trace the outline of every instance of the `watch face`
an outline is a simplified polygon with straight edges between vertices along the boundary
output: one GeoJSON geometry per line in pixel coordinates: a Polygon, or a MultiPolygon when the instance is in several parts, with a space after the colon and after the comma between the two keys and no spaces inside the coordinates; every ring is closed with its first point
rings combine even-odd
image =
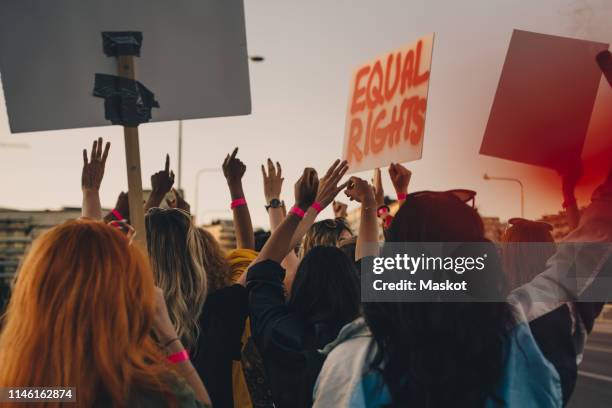
{"type": "Polygon", "coordinates": [[[278,199],[272,199],[269,204],[270,207],[273,208],[277,208],[281,206],[281,201],[278,199]]]}

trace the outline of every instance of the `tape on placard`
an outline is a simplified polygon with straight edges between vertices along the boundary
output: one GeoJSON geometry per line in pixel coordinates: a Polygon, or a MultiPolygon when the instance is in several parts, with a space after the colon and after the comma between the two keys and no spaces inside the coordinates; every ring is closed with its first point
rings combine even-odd
{"type": "Polygon", "coordinates": [[[102,32],[103,46],[103,50],[106,55],[115,57],[122,56],[140,56],[140,51],[143,37],[141,32],[127,31],[120,31],[116,32],[102,32]]]}
{"type": "Polygon", "coordinates": [[[152,108],[159,108],[159,104],[154,98],[154,94],[138,81],[113,75],[103,74],[96,73],[93,96],[104,98],[105,114],[105,118],[113,124],[131,127],[135,127],[142,123],[149,122],[152,117],[151,112],[152,108]]]}

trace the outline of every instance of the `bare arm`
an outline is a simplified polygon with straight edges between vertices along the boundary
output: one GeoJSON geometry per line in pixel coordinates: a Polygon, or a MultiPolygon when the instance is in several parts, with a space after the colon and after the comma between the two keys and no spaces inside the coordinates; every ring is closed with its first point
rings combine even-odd
{"type": "Polygon", "coordinates": [[[356,246],[355,256],[357,260],[367,256],[374,256],[378,255],[378,227],[376,211],[376,201],[374,195],[373,189],[366,181],[356,177],[351,177],[350,181],[345,193],[351,200],[355,200],[361,203],[361,221],[356,246]]]}
{"type": "MultiPolygon", "coordinates": [[[[176,331],[170,319],[165,301],[163,292],[160,288],[156,288],[156,312],[153,327],[153,329],[160,343],[165,346],[165,351],[168,356],[186,350],[178,338],[176,331]]],[[[201,402],[206,407],[212,407],[212,403],[205,386],[189,359],[173,364],[173,366],[176,370],[193,390],[197,400],[201,402]]]]}
{"type": "MultiPolygon", "coordinates": [[[[247,204],[246,203],[238,205],[233,205],[232,208],[237,248],[255,249],[255,241],[253,228],[249,210],[247,204]]],[[[227,155],[223,163],[223,173],[226,178],[232,201],[244,199],[244,193],[242,185],[242,178],[247,168],[242,161],[236,157],[239,148],[235,148],[231,155],[227,155]]]]}
{"type": "Polygon", "coordinates": [[[105,164],[110,148],[110,142],[106,144],[104,151],[102,151],[103,140],[100,138],[96,141],[94,141],[89,162],[86,148],[83,151],[83,157],[84,163],[82,173],[82,191],[83,195],[82,204],[82,217],[97,220],[102,220],[103,216],[99,195],[99,190],[103,177],[105,168],[105,164]]]}
{"type": "Polygon", "coordinates": [[[566,211],[566,215],[571,231],[577,228],[580,221],[580,214],[575,194],[575,188],[582,175],[582,165],[580,161],[562,175],[563,206],[566,211]]]}

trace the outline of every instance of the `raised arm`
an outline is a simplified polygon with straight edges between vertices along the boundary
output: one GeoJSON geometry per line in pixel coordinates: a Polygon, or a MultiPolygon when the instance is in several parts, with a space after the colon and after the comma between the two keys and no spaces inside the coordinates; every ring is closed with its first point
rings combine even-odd
{"type": "Polygon", "coordinates": [[[562,179],[563,207],[565,208],[567,220],[571,230],[577,229],[580,219],[580,214],[575,196],[575,188],[582,175],[582,164],[580,160],[575,165],[562,174],[562,179]]]}
{"type": "Polygon", "coordinates": [[[82,191],[83,195],[82,204],[82,217],[97,220],[102,220],[102,210],[99,195],[99,190],[104,174],[106,160],[110,149],[110,142],[107,142],[103,152],[102,150],[103,140],[100,138],[93,143],[90,159],[88,160],[87,150],[83,149],[83,159],[84,163],[82,173],[82,191]]]}
{"type": "Polygon", "coordinates": [[[402,202],[405,200],[408,190],[409,183],[412,175],[411,171],[402,165],[398,163],[391,163],[388,170],[389,174],[397,196],[398,201],[402,202]]]}
{"type": "Polygon", "coordinates": [[[120,192],[116,202],[115,206],[104,218],[104,222],[108,223],[114,221],[124,221],[129,222],[129,205],[128,194],[125,192],[120,192]]]}
{"type": "Polygon", "coordinates": [[[291,249],[299,244],[306,233],[314,223],[318,214],[332,202],[339,192],[346,187],[347,183],[338,186],[338,184],[348,170],[348,165],[346,161],[336,160],[329,168],[324,176],[320,181],[314,205],[308,209],[302,221],[299,225],[291,240],[291,249]]]}
{"type": "Polygon", "coordinates": [[[151,176],[151,193],[145,205],[145,212],[152,208],[157,207],[161,204],[166,194],[171,190],[174,183],[175,175],[170,169],[170,161],[169,156],[167,153],[164,169],[156,173],[151,176]]]}
{"type": "Polygon", "coordinates": [[[197,400],[201,402],[205,407],[213,407],[208,393],[202,381],[187,355],[185,347],[182,344],[170,319],[163,292],[160,288],[156,288],[156,313],[153,325],[153,330],[159,342],[162,346],[170,362],[193,390],[197,400]]]}
{"type": "Polygon", "coordinates": [[[315,200],[319,183],[318,177],[316,171],[311,168],[306,168],[300,178],[296,183],[294,188],[295,196],[295,205],[289,212],[283,221],[272,234],[260,252],[254,263],[255,264],[265,260],[271,260],[280,263],[287,254],[293,247],[290,245],[291,239],[305,213],[315,200]]]}
{"type": "Polygon", "coordinates": [[[236,147],[231,155],[227,155],[222,165],[223,173],[226,179],[232,200],[231,208],[232,208],[237,248],[255,249],[255,241],[253,228],[249,210],[244,195],[242,183],[242,178],[246,170],[246,166],[241,160],[237,158],[238,148],[236,147]]]}
{"type": "Polygon", "coordinates": [[[361,203],[361,218],[358,236],[356,245],[355,260],[359,260],[364,257],[369,256],[374,256],[378,255],[378,230],[376,210],[376,202],[373,189],[366,181],[357,177],[351,177],[345,193],[350,199],[361,203]]]}

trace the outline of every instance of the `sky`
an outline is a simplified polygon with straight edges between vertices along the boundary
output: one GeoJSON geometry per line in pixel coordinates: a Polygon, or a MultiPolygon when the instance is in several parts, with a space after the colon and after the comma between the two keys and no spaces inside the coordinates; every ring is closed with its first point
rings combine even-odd
{"type": "MultiPolygon", "coordinates": [[[[612,42],[612,3],[608,0],[548,0],[528,1],[506,0],[376,0],[299,1],[295,0],[245,0],[247,42],[249,54],[265,56],[265,62],[250,64],[252,114],[247,116],[184,121],[183,126],[183,155],[182,186],[194,212],[196,173],[203,168],[219,168],[226,154],[238,145],[239,156],[248,166],[243,183],[255,226],[267,227],[260,166],[268,156],[281,162],[286,177],[282,199],[292,204],[293,185],[305,166],[314,167],[321,173],[341,155],[351,74],[363,62],[414,41],[425,34],[435,32],[435,37],[422,160],[406,164],[413,172],[410,190],[444,190],[454,188],[467,188],[477,190],[476,204],[483,215],[507,218],[520,215],[519,188],[512,183],[483,181],[483,173],[499,176],[524,177],[526,216],[532,218],[561,210],[561,194],[542,194],[541,183],[526,176],[537,173],[554,185],[559,182],[552,171],[478,155],[479,150],[512,30],[518,29],[604,42],[612,42]]],[[[11,135],[3,95],[0,96],[0,208],[41,209],[80,205],[81,149],[90,148],[93,138],[103,137],[113,143],[101,191],[102,206],[112,207],[119,192],[127,187],[122,129],[116,126],[11,135]],[[29,149],[1,147],[5,143],[26,143],[29,149]]],[[[148,188],[150,175],[163,167],[165,154],[170,154],[172,166],[176,173],[178,121],[140,125],[140,145],[144,188],[148,188]]],[[[199,223],[230,216],[229,195],[221,172],[208,172],[201,175],[197,213],[199,223]]],[[[383,177],[386,192],[393,190],[387,176],[383,177]]],[[[363,177],[371,177],[371,173],[358,173],[363,177]]]]}

